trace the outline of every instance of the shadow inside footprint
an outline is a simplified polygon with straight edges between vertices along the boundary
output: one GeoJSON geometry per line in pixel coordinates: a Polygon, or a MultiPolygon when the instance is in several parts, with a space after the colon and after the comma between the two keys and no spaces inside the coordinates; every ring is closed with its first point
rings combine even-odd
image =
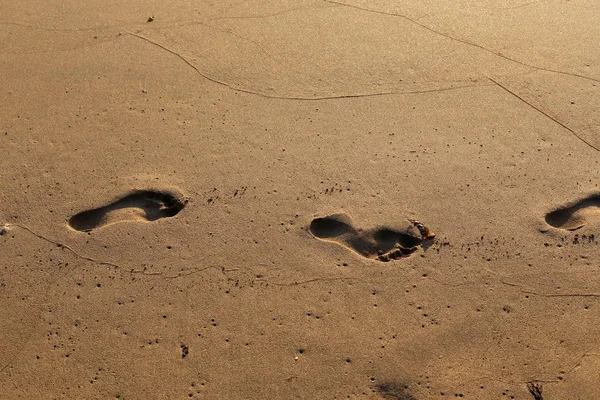
{"type": "MultiPolygon", "coordinates": [[[[545,219],[548,224],[556,228],[568,230],[575,230],[584,226],[587,222],[586,218],[593,209],[598,209],[595,211],[600,211],[600,194],[594,194],[594,195],[587,197],[567,206],[561,207],[547,214],[546,215],[545,219]]],[[[598,219],[600,219],[600,215],[599,213],[598,219]]]]}
{"type": "Polygon", "coordinates": [[[335,242],[346,247],[351,249],[365,257],[375,259],[386,262],[392,260],[406,257],[416,251],[417,247],[423,240],[412,235],[407,231],[401,231],[386,227],[381,227],[373,230],[363,231],[356,229],[347,215],[343,214],[335,214],[330,216],[314,219],[311,223],[309,229],[313,236],[320,239],[335,242]]]}
{"type": "Polygon", "coordinates": [[[411,235],[409,233],[383,227],[373,231],[373,237],[377,244],[378,248],[386,252],[390,250],[399,244],[406,248],[413,248],[422,243],[421,239],[411,235]]]}
{"type": "Polygon", "coordinates": [[[110,204],[102,207],[81,212],[72,217],[68,222],[70,227],[78,231],[86,232],[119,222],[134,221],[154,221],[160,219],[174,216],[180,212],[185,206],[185,202],[172,194],[165,192],[146,190],[136,190],[110,204]]]}
{"type": "Polygon", "coordinates": [[[337,214],[326,217],[314,219],[311,223],[310,228],[311,233],[315,236],[322,239],[337,237],[349,233],[356,233],[355,229],[351,225],[349,218],[343,214],[337,214]]]}

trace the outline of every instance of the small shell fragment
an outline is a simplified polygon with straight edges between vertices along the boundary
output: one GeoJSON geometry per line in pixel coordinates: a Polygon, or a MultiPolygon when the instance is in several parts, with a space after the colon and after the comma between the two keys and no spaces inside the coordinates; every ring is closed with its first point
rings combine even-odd
{"type": "Polygon", "coordinates": [[[432,239],[435,237],[435,233],[434,233],[427,227],[423,224],[417,220],[409,220],[419,231],[423,239],[432,239]]]}

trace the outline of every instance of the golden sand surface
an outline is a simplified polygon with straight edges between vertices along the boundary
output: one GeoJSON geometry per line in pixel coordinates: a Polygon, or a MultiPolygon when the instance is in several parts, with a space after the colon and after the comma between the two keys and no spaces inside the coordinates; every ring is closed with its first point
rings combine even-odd
{"type": "Polygon", "coordinates": [[[542,399],[600,399],[600,36],[600,4],[591,0],[388,0],[56,1],[21,0],[0,5],[0,399],[542,399]]]}

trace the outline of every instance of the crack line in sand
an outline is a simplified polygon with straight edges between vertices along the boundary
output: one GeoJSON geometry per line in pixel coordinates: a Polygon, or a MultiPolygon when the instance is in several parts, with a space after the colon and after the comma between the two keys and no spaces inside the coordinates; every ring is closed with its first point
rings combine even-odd
{"type": "MultiPolygon", "coordinates": [[[[136,270],[132,268],[129,270],[125,270],[117,264],[110,262],[102,261],[86,256],[80,254],[69,246],[54,240],[48,238],[42,235],[37,233],[25,225],[12,223],[4,225],[7,227],[18,227],[27,231],[40,239],[55,245],[60,248],[64,248],[79,258],[101,265],[106,265],[111,266],[132,274],[140,274],[148,276],[156,276],[163,275],[163,272],[147,272],[146,267],[140,270],[136,270]]],[[[208,266],[201,268],[196,268],[178,273],[174,275],[164,276],[163,279],[175,279],[195,274],[210,269],[219,269],[223,274],[241,270],[238,268],[228,268],[221,266],[208,266]]],[[[289,283],[280,283],[270,282],[266,280],[254,280],[278,286],[294,286],[318,281],[355,280],[359,278],[345,277],[338,278],[316,278],[304,281],[289,283]]]]}
{"type": "Polygon", "coordinates": [[[499,7],[475,7],[477,8],[481,8],[489,10],[501,10],[499,11],[512,10],[527,7],[534,4],[540,3],[543,1],[541,0],[535,0],[537,1],[533,1],[519,5],[511,7],[503,7],[505,8],[499,7]]]}
{"type": "Polygon", "coordinates": [[[273,285],[278,286],[284,286],[288,287],[311,283],[321,281],[339,281],[354,280],[358,280],[358,278],[348,277],[340,277],[336,278],[315,278],[303,281],[298,281],[289,283],[285,283],[271,282],[267,280],[263,279],[257,279],[253,281],[262,282],[273,285]]]}
{"type": "Polygon", "coordinates": [[[505,86],[493,79],[488,77],[488,79],[498,86],[535,110],[542,114],[573,134],[577,138],[584,143],[597,151],[600,151],[600,149],[592,144],[581,137],[573,130],[550,115],[526,100],[505,86]]]}
{"type": "Polygon", "coordinates": [[[233,89],[237,90],[226,83],[218,80],[207,75],[202,72],[194,65],[184,57],[180,54],[175,51],[168,48],[146,37],[141,35],[134,32],[126,32],[133,36],[137,37],[154,45],[166,51],[179,58],[195,70],[195,71],[206,79],[212,82],[229,87],[233,89]]]}
{"type": "Polygon", "coordinates": [[[564,294],[550,293],[549,294],[545,293],[538,293],[533,291],[525,290],[521,290],[522,293],[525,293],[539,296],[544,297],[585,297],[600,298],[600,294],[592,293],[568,293],[564,294]]]}
{"type": "Polygon", "coordinates": [[[455,37],[449,34],[444,33],[419,22],[416,20],[407,16],[400,14],[370,9],[332,0],[321,0],[328,3],[336,4],[363,11],[390,16],[399,17],[419,26],[433,33],[467,45],[478,48],[496,56],[515,63],[538,70],[571,76],[580,78],[596,82],[600,82],[600,79],[598,79],[580,74],[546,68],[537,66],[520,61],[502,54],[477,43],[455,37]]]}
{"type": "MultiPolygon", "coordinates": [[[[492,11],[494,11],[499,10],[497,11],[511,10],[525,7],[542,2],[544,0],[534,0],[536,1],[531,1],[527,3],[522,4],[510,7],[486,7],[482,6],[470,5],[471,8],[487,10],[492,11]]],[[[460,2],[451,0],[451,1],[459,6],[464,6],[460,2]]],[[[469,7],[464,7],[467,8],[469,7]]]]}
{"type": "Polygon", "coordinates": [[[581,367],[581,365],[583,362],[584,358],[599,355],[588,351],[586,351],[579,359],[577,363],[571,368],[569,370],[562,374],[563,377],[573,372],[579,367],[581,367]]]}
{"type": "Polygon", "coordinates": [[[211,269],[216,269],[221,270],[222,274],[227,274],[225,273],[237,271],[240,269],[236,268],[232,268],[228,269],[224,267],[220,266],[206,266],[208,267],[200,268],[194,268],[190,270],[184,271],[181,272],[174,275],[168,276],[164,276],[164,279],[174,279],[182,277],[186,277],[206,270],[211,269]]]}
{"type": "Polygon", "coordinates": [[[563,293],[565,294],[557,293],[542,293],[536,292],[530,289],[523,289],[523,286],[518,284],[513,283],[502,280],[500,280],[501,283],[508,286],[515,287],[519,288],[519,291],[523,293],[530,294],[543,297],[583,297],[600,298],[600,294],[596,293],[563,293]]]}
{"type": "Polygon", "coordinates": [[[27,226],[19,224],[14,224],[10,223],[12,224],[7,224],[7,226],[12,227],[12,226],[19,227],[29,232],[40,239],[55,245],[60,248],[64,248],[76,256],[82,259],[101,265],[107,265],[116,268],[121,268],[120,266],[114,263],[105,261],[97,260],[93,258],[86,256],[80,254],[68,245],[55,241],[35,232],[27,226]]]}
{"type": "MultiPolygon", "coordinates": [[[[565,376],[575,371],[579,366],[580,368],[583,361],[585,357],[599,356],[600,354],[596,353],[592,353],[591,351],[586,351],[580,356],[574,366],[570,368],[563,373],[555,374],[560,375],[562,379],[558,378],[552,379],[536,379],[533,381],[540,383],[558,383],[563,381],[565,376]]],[[[495,381],[500,382],[507,384],[513,384],[517,383],[524,384],[531,382],[531,380],[524,381],[520,380],[512,380],[508,381],[492,376],[487,375],[466,381],[465,383],[469,383],[478,381],[482,379],[495,381]]]]}
{"type": "MultiPolygon", "coordinates": [[[[88,256],[82,255],[69,246],[54,240],[48,238],[42,235],[37,233],[30,228],[24,225],[11,223],[4,226],[9,227],[18,227],[27,231],[38,238],[55,245],[59,248],[63,248],[67,250],[77,257],[84,260],[100,265],[104,265],[109,266],[130,274],[139,274],[147,276],[160,276],[164,274],[164,272],[155,272],[147,271],[147,267],[137,270],[133,268],[126,269],[115,263],[111,262],[98,260],[88,256]]],[[[190,270],[182,271],[173,275],[167,276],[163,276],[163,279],[174,279],[187,276],[213,268],[220,269],[223,274],[230,272],[237,271],[240,269],[234,268],[227,268],[219,266],[209,266],[202,268],[194,268],[190,270]]]]}
{"type": "Polygon", "coordinates": [[[163,45],[135,32],[125,32],[128,34],[143,40],[168,52],[180,59],[193,69],[200,75],[211,82],[224,86],[232,90],[248,94],[256,95],[264,98],[273,99],[289,100],[310,101],[316,101],[340,99],[360,98],[391,95],[418,94],[440,92],[475,87],[493,86],[493,84],[476,84],[466,85],[444,88],[412,91],[398,92],[391,91],[387,92],[347,95],[315,97],[304,97],[278,96],[270,95],[263,93],[235,87],[228,83],[211,77],[203,72],[186,58],[177,52],[163,45]]]}
{"type": "MultiPolygon", "coordinates": [[[[229,18],[229,17],[224,17],[220,18],[216,18],[203,21],[196,21],[188,23],[178,24],[174,24],[139,30],[137,32],[153,30],[162,30],[166,29],[184,27],[201,25],[208,28],[213,29],[222,33],[228,34],[240,39],[251,43],[255,46],[270,59],[276,63],[298,74],[308,76],[314,79],[318,79],[318,78],[307,73],[295,69],[277,59],[266,50],[257,42],[249,38],[239,35],[235,33],[206,23],[211,21],[229,18]]],[[[249,18],[261,18],[257,16],[258,17],[246,17],[249,18]]],[[[152,43],[158,45],[157,42],[152,41],[152,43]]],[[[318,7],[322,9],[326,7],[318,7]]],[[[245,17],[238,17],[243,19],[245,17]]],[[[137,34],[139,38],[141,35],[137,34]]],[[[293,11],[292,9],[287,11],[293,11]]],[[[237,17],[230,17],[233,18],[237,18],[237,17]]],[[[147,39],[149,38],[143,37],[147,39]]]]}

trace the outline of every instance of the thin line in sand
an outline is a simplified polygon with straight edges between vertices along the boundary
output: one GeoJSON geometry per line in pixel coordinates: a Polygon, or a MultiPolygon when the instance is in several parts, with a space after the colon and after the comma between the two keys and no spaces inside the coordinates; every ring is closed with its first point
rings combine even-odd
{"type": "Polygon", "coordinates": [[[60,248],[64,248],[76,256],[82,259],[101,265],[105,265],[120,269],[121,267],[117,264],[110,262],[105,261],[97,260],[93,258],[80,254],[68,245],[59,242],[48,238],[42,235],[37,233],[30,228],[24,225],[20,224],[14,224],[10,223],[12,224],[7,224],[8,227],[18,227],[27,231],[37,237],[47,242],[55,245],[60,248]]]}
{"type": "Polygon", "coordinates": [[[362,94],[314,97],[277,96],[235,87],[228,83],[212,77],[203,72],[185,57],[179,53],[161,44],[135,32],[127,32],[127,34],[134,36],[162,49],[179,58],[204,78],[212,82],[226,87],[235,91],[259,96],[265,98],[287,100],[312,101],[318,101],[338,99],[346,99],[394,95],[415,94],[441,92],[473,87],[494,86],[491,84],[475,84],[458,86],[446,88],[430,89],[417,91],[395,92],[394,91],[362,94]]]}
{"type": "Polygon", "coordinates": [[[333,0],[321,0],[325,2],[344,6],[367,12],[402,18],[427,30],[433,33],[470,46],[478,48],[496,56],[504,59],[533,69],[576,77],[596,82],[600,82],[600,79],[595,78],[575,73],[541,67],[534,65],[512,58],[481,45],[467,40],[458,38],[437,30],[433,28],[421,23],[414,19],[404,15],[360,7],[333,0]]]}
{"type": "Polygon", "coordinates": [[[567,130],[581,141],[590,147],[596,150],[596,151],[600,151],[600,149],[584,139],[580,136],[573,130],[550,115],[539,108],[535,106],[505,86],[493,79],[488,77],[488,79],[498,86],[535,110],[553,121],[557,124],[567,130]]]}
{"type": "Polygon", "coordinates": [[[82,254],[76,251],[71,247],[63,243],[51,239],[36,232],[27,226],[20,224],[5,224],[5,228],[18,227],[32,234],[38,238],[61,248],[65,249],[77,257],[84,260],[100,265],[109,266],[131,274],[139,274],[147,276],[160,276],[164,279],[174,279],[187,276],[210,269],[216,269],[221,270],[224,274],[228,272],[238,271],[240,269],[234,268],[227,268],[220,266],[213,265],[200,268],[193,268],[171,275],[166,275],[162,272],[148,272],[145,268],[141,269],[129,268],[124,268],[120,265],[112,262],[99,260],[82,254]]]}
{"type": "Polygon", "coordinates": [[[594,293],[541,293],[534,291],[530,289],[524,289],[521,285],[514,283],[509,282],[502,280],[500,280],[501,283],[508,286],[518,288],[521,293],[529,294],[537,296],[546,297],[583,297],[600,298],[600,294],[594,293]]]}
{"type": "Polygon", "coordinates": [[[273,285],[278,286],[283,286],[288,287],[297,286],[305,284],[308,284],[316,282],[327,281],[342,281],[355,280],[359,280],[358,278],[348,277],[334,277],[328,278],[325,277],[321,278],[315,278],[303,281],[296,281],[288,283],[276,282],[272,282],[262,279],[258,279],[254,281],[258,282],[262,282],[273,285]]]}

